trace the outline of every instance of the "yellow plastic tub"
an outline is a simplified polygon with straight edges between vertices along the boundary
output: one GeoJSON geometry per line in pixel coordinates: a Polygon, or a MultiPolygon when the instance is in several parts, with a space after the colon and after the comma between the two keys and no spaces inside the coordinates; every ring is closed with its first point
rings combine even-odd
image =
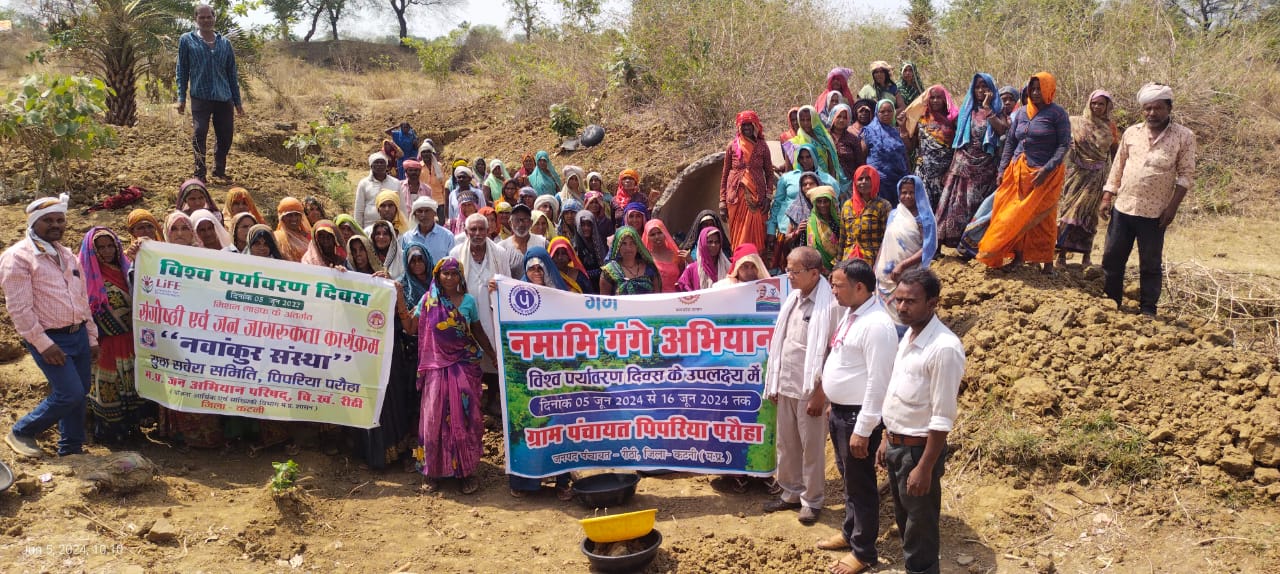
{"type": "Polygon", "coordinates": [[[579,520],[588,539],[596,543],[609,543],[629,540],[645,536],[653,530],[656,518],[657,508],[627,513],[579,520]]]}

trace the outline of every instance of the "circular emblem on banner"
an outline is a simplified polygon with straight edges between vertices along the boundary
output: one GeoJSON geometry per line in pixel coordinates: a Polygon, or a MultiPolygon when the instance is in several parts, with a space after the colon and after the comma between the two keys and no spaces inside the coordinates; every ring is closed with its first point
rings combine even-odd
{"type": "Polygon", "coordinates": [[[386,324],[386,315],[381,311],[375,310],[369,313],[367,320],[369,326],[374,329],[382,329],[386,324]]]}
{"type": "Polygon", "coordinates": [[[678,299],[682,304],[687,305],[691,305],[695,303],[700,299],[700,295],[690,295],[682,296],[678,299]]]}
{"type": "Polygon", "coordinates": [[[530,287],[521,285],[513,287],[510,291],[508,295],[510,307],[518,314],[527,316],[532,314],[537,311],[540,306],[540,296],[536,290],[530,287]]]}

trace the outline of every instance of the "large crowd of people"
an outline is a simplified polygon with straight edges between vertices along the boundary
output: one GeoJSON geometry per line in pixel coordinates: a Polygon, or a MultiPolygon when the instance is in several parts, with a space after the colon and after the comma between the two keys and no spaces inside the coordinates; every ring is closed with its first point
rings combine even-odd
{"type": "MultiPolygon", "coordinates": [[[[391,369],[378,428],[346,432],[328,425],[316,429],[325,450],[352,449],[373,470],[396,465],[424,475],[423,489],[435,492],[443,479],[458,479],[462,493],[476,492],[486,409],[500,361],[489,294],[498,275],[573,293],[619,296],[706,290],[785,273],[792,287],[778,318],[766,368],[765,395],[777,404],[777,472],[765,511],[797,510],[803,523],[817,522],[823,503],[826,440],[831,439],[848,498],[842,532],[818,547],[851,551],[830,567],[836,573],[858,572],[877,562],[878,505],[874,466],[887,467],[909,572],[937,572],[940,479],[965,360],[961,342],[935,316],[941,285],[928,269],[943,247],[997,269],[1037,263],[1046,274],[1075,252],[1088,264],[1100,221],[1109,221],[1103,260],[1106,295],[1122,305],[1124,269],[1135,241],[1141,258],[1141,312],[1154,315],[1159,294],[1162,241],[1194,174],[1195,135],[1169,119],[1174,97],[1169,87],[1150,83],[1136,94],[1144,122],[1120,132],[1112,118],[1115,102],[1109,92],[1096,90],[1076,117],[1055,103],[1055,78],[1041,71],[1018,86],[999,86],[990,74],[974,73],[959,106],[945,86],[924,86],[921,70],[905,62],[895,83],[890,64],[877,61],[855,99],[848,68],[832,70],[816,103],[790,109],[780,138],[784,158],[772,157],[761,119],[752,111],[741,112],[725,154],[718,211],[704,211],[675,235],[657,218],[638,171],[623,169],[614,182],[576,165],[555,166],[548,151],[524,154],[513,173],[498,159],[444,161],[431,138],[420,138],[407,121],[386,131],[388,139],[371,156],[347,213],[331,215],[317,198],[283,198],[269,222],[248,190],[231,186],[220,208],[204,180],[203,141],[196,142],[196,176],[180,185],[174,209],[161,218],[142,208],[129,213],[124,229],[92,228],[75,254],[59,243],[67,226],[67,197],[38,199],[27,206],[27,234],[0,257],[0,278],[15,327],[50,383],[50,396],[6,434],[6,441],[20,456],[39,457],[38,433],[57,424],[59,455],[80,454],[87,439],[114,444],[153,426],[155,436],[192,448],[225,448],[241,440],[251,451],[276,446],[296,450],[297,423],[178,412],[142,400],[134,389],[130,264],[142,242],[158,241],[337,269],[395,280],[397,290],[391,369]]],[[[225,70],[217,35],[203,60],[181,61],[194,82],[225,70]]],[[[518,497],[541,490],[542,480],[511,477],[510,493],[518,497]]],[[[558,496],[570,497],[570,476],[553,477],[558,496]]],[[[748,479],[730,476],[716,479],[744,492],[748,479]]],[[[217,159],[215,177],[226,170],[225,153],[217,159]]]]}

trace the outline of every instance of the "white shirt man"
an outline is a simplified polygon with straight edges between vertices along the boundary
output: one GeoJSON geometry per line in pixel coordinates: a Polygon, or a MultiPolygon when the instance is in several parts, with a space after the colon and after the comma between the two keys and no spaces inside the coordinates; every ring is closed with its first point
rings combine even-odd
{"type": "Polygon", "coordinates": [[[512,277],[521,277],[524,273],[524,256],[530,248],[539,247],[546,248],[548,244],[547,240],[541,235],[531,233],[532,220],[530,207],[521,204],[513,206],[509,222],[512,229],[512,236],[498,243],[512,255],[512,277]]]}
{"type": "MultiPolygon", "coordinates": [[[[490,296],[489,283],[496,275],[509,273],[511,264],[509,253],[488,237],[488,220],[479,213],[470,215],[466,222],[467,242],[456,246],[450,251],[450,255],[458,260],[462,268],[467,290],[476,300],[480,322],[495,349],[499,349],[497,338],[497,330],[490,296]]],[[[493,372],[493,367],[486,362],[482,362],[485,372],[493,372]]]]}
{"type": "MultiPolygon", "coordinates": [[[[870,454],[877,451],[881,440],[881,409],[899,344],[895,326],[876,293],[876,276],[870,265],[860,259],[850,259],[838,265],[831,275],[832,291],[838,303],[845,309],[834,330],[820,381],[821,387],[830,404],[828,425],[837,465],[844,481],[846,500],[842,531],[818,543],[819,548],[829,550],[853,549],[850,556],[844,558],[849,571],[878,563],[878,555],[875,545],[879,530],[879,496],[874,458],[870,454]]],[[[832,571],[839,571],[837,564],[832,566],[832,571]]]]}
{"type": "Polygon", "coordinates": [[[765,504],[764,511],[801,510],[797,520],[807,525],[818,521],[824,498],[825,482],[826,400],[818,381],[832,326],[832,310],[837,307],[828,282],[821,274],[821,257],[815,249],[805,246],[793,250],[788,256],[787,273],[793,287],[780,312],[770,346],[765,379],[765,396],[777,404],[777,461],[776,480],[782,491],[780,497],[765,504]]]}
{"type": "Polygon", "coordinates": [[[935,315],[941,288],[937,278],[930,270],[917,268],[903,273],[894,292],[894,302],[901,320],[910,329],[899,344],[882,412],[886,433],[877,453],[877,461],[888,470],[899,529],[903,540],[904,566],[908,572],[937,572],[940,544],[939,518],[941,502],[940,479],[943,475],[947,435],[953,427],[957,411],[957,396],[966,365],[962,343],[935,315]]]}
{"type": "MultiPolygon", "coordinates": [[[[379,151],[369,156],[370,175],[360,180],[357,184],[355,191],[354,207],[351,214],[361,229],[365,228],[380,219],[376,202],[377,195],[384,190],[394,191],[399,195],[401,191],[401,181],[388,173],[388,167],[389,163],[386,156],[379,151]]],[[[400,202],[405,203],[402,196],[400,202]]]]}

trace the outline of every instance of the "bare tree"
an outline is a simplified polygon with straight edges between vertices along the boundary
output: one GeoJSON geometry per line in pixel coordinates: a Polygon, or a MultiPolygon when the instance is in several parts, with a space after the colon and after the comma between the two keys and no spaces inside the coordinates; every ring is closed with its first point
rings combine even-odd
{"type": "Polygon", "coordinates": [[[403,40],[408,37],[408,30],[406,13],[410,7],[417,6],[423,9],[442,12],[456,7],[461,4],[462,0],[389,0],[390,7],[395,14],[399,24],[399,38],[403,40]]]}
{"type": "Polygon", "coordinates": [[[520,27],[524,34],[525,41],[529,41],[544,23],[544,19],[539,6],[540,0],[503,0],[511,12],[508,22],[520,27]]]}
{"type": "Polygon", "coordinates": [[[1229,26],[1237,22],[1251,20],[1260,14],[1264,0],[1164,0],[1169,7],[1179,12],[1191,23],[1205,32],[1229,26]]]}

